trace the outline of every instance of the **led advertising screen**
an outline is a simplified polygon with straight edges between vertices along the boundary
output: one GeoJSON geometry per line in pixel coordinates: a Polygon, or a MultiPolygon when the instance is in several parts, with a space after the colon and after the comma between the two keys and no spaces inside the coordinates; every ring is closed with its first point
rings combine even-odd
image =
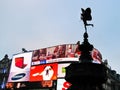
{"type": "Polygon", "coordinates": [[[66,79],[58,79],[57,84],[57,90],[66,90],[72,85],[68,82],[64,80],[66,79]]]}
{"type": "MultiPolygon", "coordinates": [[[[10,72],[8,80],[8,82],[12,82],[25,81],[29,81],[30,71],[30,69],[32,73],[33,71],[34,66],[36,67],[34,68],[38,68],[41,66],[35,66],[38,65],[42,65],[41,67],[45,66],[42,64],[46,64],[62,62],[66,63],[70,61],[79,61],[79,56],[81,55],[81,51],[78,49],[78,45],[74,44],[62,44],[64,45],[59,45],[51,47],[39,49],[37,50],[32,50],[34,51],[18,54],[13,56],[10,72]],[[31,70],[30,68],[31,66],[31,70]]],[[[93,63],[98,63],[99,65],[102,61],[102,56],[100,52],[96,49],[94,48],[91,53],[93,59],[93,63]]],[[[58,73],[59,71],[58,77],[62,77],[64,76],[63,72],[61,74],[61,70],[62,71],[64,71],[63,67],[62,69],[58,67],[59,69],[58,73]]],[[[32,78],[32,76],[30,77],[32,78]]],[[[32,80],[34,79],[30,79],[32,80]]]]}
{"type": "Polygon", "coordinates": [[[53,64],[45,64],[37,66],[32,66],[31,68],[30,77],[30,81],[38,81],[51,80],[56,80],[57,79],[58,65],[59,64],[55,63],[53,64]]]}
{"type": "Polygon", "coordinates": [[[6,83],[6,89],[10,89],[11,90],[12,87],[14,90],[20,90],[18,89],[22,90],[25,89],[23,90],[29,89],[33,89],[31,88],[35,89],[33,88],[38,89],[36,88],[40,89],[39,88],[43,89],[47,88],[51,88],[55,87],[56,83],[55,85],[56,81],[52,80],[48,80],[46,81],[31,82],[12,82],[6,83]]]}
{"type": "Polygon", "coordinates": [[[60,78],[64,78],[65,76],[66,71],[65,68],[66,67],[70,65],[70,63],[66,63],[62,64],[58,64],[58,76],[56,77],[60,78]]]}
{"type": "Polygon", "coordinates": [[[13,56],[11,67],[9,76],[8,81],[8,82],[12,82],[25,81],[29,81],[29,73],[31,65],[32,52],[28,52],[26,53],[18,54],[13,56]]]}
{"type": "MultiPolygon", "coordinates": [[[[32,65],[36,65],[49,63],[60,62],[64,62],[68,61],[66,62],[73,61],[79,61],[79,56],[81,55],[81,51],[79,49],[77,44],[62,44],[64,45],[59,45],[51,47],[41,49],[35,50],[33,51],[32,60],[32,65]]],[[[98,50],[94,48],[91,53],[91,55],[93,59],[93,63],[98,63],[99,65],[102,61],[102,56],[98,50]]]]}
{"type": "Polygon", "coordinates": [[[102,62],[102,56],[100,52],[96,49],[94,48],[91,54],[93,59],[93,63],[96,63],[101,64],[102,62]]]}
{"type": "Polygon", "coordinates": [[[57,62],[72,61],[78,61],[78,58],[80,54],[80,52],[77,47],[77,45],[73,44],[63,44],[65,45],[61,45],[50,47],[37,50],[34,50],[33,53],[32,57],[33,55],[32,60],[32,65],[36,65],[50,63],[57,62]]]}
{"type": "Polygon", "coordinates": [[[42,49],[35,50],[33,51],[32,60],[32,65],[45,64],[46,64],[46,55],[47,51],[46,53],[46,48],[44,48],[42,49]]]}

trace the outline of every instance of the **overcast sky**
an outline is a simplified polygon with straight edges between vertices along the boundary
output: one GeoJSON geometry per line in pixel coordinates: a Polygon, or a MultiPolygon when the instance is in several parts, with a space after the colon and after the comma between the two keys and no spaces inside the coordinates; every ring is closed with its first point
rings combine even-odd
{"type": "Polygon", "coordinates": [[[26,48],[28,50],[33,50],[48,47],[57,45],[62,44],[76,43],[78,41],[83,41],[83,34],[85,30],[84,29],[83,23],[80,19],[81,8],[87,9],[85,8],[89,7],[92,9],[92,16],[93,18],[91,22],[88,23],[94,23],[94,27],[88,27],[89,38],[89,42],[102,53],[103,59],[103,60],[107,59],[109,64],[113,70],[114,68],[119,74],[120,72],[120,47],[119,49],[120,43],[120,1],[118,0],[66,0],[0,0],[0,60],[5,56],[3,55],[8,54],[11,59],[13,54],[20,53],[22,48],[26,48]]]}

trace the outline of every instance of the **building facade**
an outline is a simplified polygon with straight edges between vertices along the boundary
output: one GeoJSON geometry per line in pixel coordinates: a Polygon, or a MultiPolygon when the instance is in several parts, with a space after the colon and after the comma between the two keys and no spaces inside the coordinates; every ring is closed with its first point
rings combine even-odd
{"type": "Polygon", "coordinates": [[[116,73],[116,71],[111,69],[110,66],[107,65],[107,69],[108,77],[107,81],[104,86],[106,90],[120,90],[120,74],[116,73]]]}
{"type": "Polygon", "coordinates": [[[12,60],[9,59],[7,53],[1,61],[0,59],[0,89],[4,89],[7,82],[8,77],[10,69],[11,63],[12,60]]]}
{"type": "MultiPolygon", "coordinates": [[[[44,48],[36,50],[26,52],[14,55],[12,59],[12,60],[8,58],[8,55],[4,55],[6,56],[0,61],[0,90],[67,90],[71,84],[70,83],[65,81],[64,76],[65,78],[65,67],[69,66],[72,62],[79,62],[80,51],[78,51],[77,46],[78,45],[72,44],[63,44],[65,45],[60,45],[52,47],[44,48]],[[49,77],[47,76],[48,74],[49,76],[49,77]]],[[[108,78],[106,83],[104,84],[103,85],[105,89],[106,90],[120,90],[120,75],[116,73],[116,71],[111,69],[108,65],[108,64],[105,63],[107,68],[107,72],[108,78]]],[[[97,56],[93,55],[94,56],[94,60],[93,63],[101,64],[101,59],[100,61],[95,58],[97,56]]],[[[97,53],[96,49],[93,50],[97,53]]],[[[93,51],[92,54],[94,53],[93,51]]]]}

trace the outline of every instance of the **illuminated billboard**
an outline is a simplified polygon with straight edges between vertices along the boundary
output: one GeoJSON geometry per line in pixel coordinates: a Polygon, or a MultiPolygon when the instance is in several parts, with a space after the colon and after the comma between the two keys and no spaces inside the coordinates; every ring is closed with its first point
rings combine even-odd
{"type": "Polygon", "coordinates": [[[58,79],[57,84],[57,90],[66,90],[72,85],[68,82],[64,80],[66,79],[58,79]]]}
{"type": "Polygon", "coordinates": [[[65,67],[66,67],[70,65],[70,63],[65,63],[61,64],[58,64],[58,76],[56,77],[60,78],[64,78],[65,76],[66,71],[65,67]]]}
{"type": "Polygon", "coordinates": [[[57,87],[55,85],[56,81],[52,80],[48,80],[46,81],[31,82],[12,82],[6,83],[6,89],[11,90],[11,88],[15,90],[20,90],[18,89],[22,90],[26,90],[33,89],[42,88],[43,89],[57,87]]]}
{"type": "MultiPolygon", "coordinates": [[[[59,45],[51,47],[41,49],[35,50],[33,51],[32,60],[32,65],[36,65],[49,63],[60,62],[64,62],[68,61],[66,62],[73,61],[79,61],[79,56],[81,55],[81,51],[79,50],[78,45],[74,44],[62,44],[64,45],[59,45]]],[[[99,63],[99,65],[102,61],[102,56],[98,50],[94,48],[91,53],[91,55],[93,59],[93,63],[99,63]]]]}
{"type": "Polygon", "coordinates": [[[57,79],[58,65],[59,64],[55,63],[53,64],[45,64],[36,66],[32,66],[31,68],[30,75],[30,81],[38,81],[51,80],[56,80],[57,79]]]}
{"type": "Polygon", "coordinates": [[[96,49],[94,48],[91,54],[93,59],[93,63],[97,63],[101,64],[102,62],[102,56],[100,52],[96,49]]]}
{"type": "MultiPolygon", "coordinates": [[[[32,52],[27,52],[14,55],[12,61],[10,72],[8,80],[8,82],[23,82],[28,81],[32,82],[37,81],[56,80],[57,78],[61,78],[65,77],[65,67],[66,67],[71,63],[69,62],[79,61],[79,58],[81,54],[81,51],[79,49],[77,44],[62,44],[64,45],[59,45],[51,47],[39,49],[31,51],[32,52]],[[49,77],[47,77],[48,71],[48,69],[52,71],[50,72],[49,73],[49,77]]],[[[102,60],[102,56],[100,52],[96,49],[95,48],[91,51],[91,55],[93,59],[93,63],[96,63],[101,64],[102,60]]]]}
{"type": "Polygon", "coordinates": [[[28,52],[26,53],[18,54],[13,56],[11,67],[9,76],[8,81],[8,82],[12,82],[25,81],[29,81],[29,73],[31,65],[32,52],[28,52]]]}
{"type": "Polygon", "coordinates": [[[34,49],[33,53],[32,57],[33,55],[32,60],[32,65],[36,65],[50,63],[58,62],[71,61],[78,61],[78,58],[80,54],[80,51],[78,49],[76,44],[62,44],[64,45],[59,45],[51,47],[41,49],[35,50],[34,49]]]}

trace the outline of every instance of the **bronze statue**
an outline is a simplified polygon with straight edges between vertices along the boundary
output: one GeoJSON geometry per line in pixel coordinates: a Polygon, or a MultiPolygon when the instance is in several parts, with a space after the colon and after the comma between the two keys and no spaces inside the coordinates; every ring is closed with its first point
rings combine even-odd
{"type": "Polygon", "coordinates": [[[86,22],[92,20],[91,11],[90,7],[89,9],[88,7],[85,11],[82,7],[81,9],[82,13],[81,16],[81,20],[82,18],[84,25],[86,33],[87,31],[86,25],[87,26],[93,26],[93,24],[89,24],[86,22]]]}

